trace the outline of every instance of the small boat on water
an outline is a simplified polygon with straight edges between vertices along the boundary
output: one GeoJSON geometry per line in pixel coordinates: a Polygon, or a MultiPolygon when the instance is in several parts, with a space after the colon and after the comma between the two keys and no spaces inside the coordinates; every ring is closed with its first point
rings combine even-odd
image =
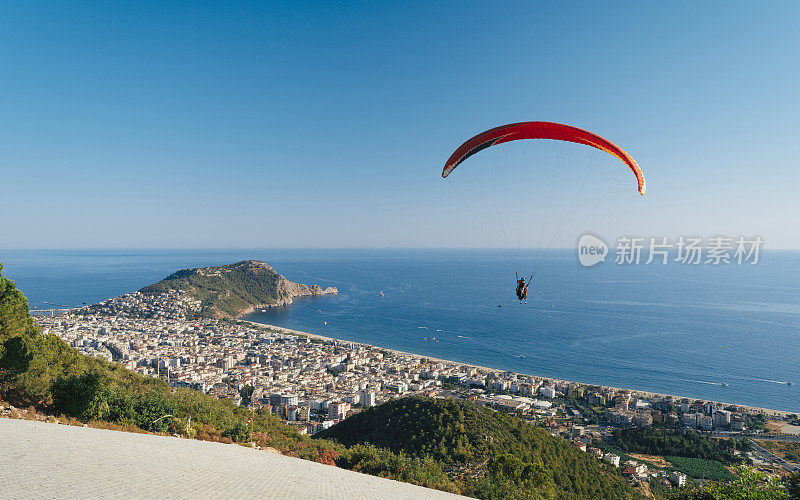
{"type": "Polygon", "coordinates": [[[786,381],[786,385],[790,386],[794,384],[793,383],[792,381],[786,381]]]}
{"type": "Polygon", "coordinates": [[[383,291],[379,291],[379,295],[382,299],[384,297],[384,293],[383,291]]]}
{"type": "Polygon", "coordinates": [[[724,382],[721,382],[721,386],[724,387],[728,387],[728,383],[724,382]]]}

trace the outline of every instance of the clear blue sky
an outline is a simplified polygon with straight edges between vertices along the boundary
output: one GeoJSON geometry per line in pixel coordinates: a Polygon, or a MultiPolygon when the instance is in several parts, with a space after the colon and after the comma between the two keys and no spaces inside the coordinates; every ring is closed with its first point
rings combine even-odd
{"type": "Polygon", "coordinates": [[[632,210],[593,230],[607,235],[762,234],[768,248],[800,248],[798,185],[800,149],[800,3],[793,2],[539,2],[517,2],[117,2],[3,2],[0,9],[0,248],[333,247],[432,247],[501,245],[494,232],[480,226],[481,211],[439,177],[444,161],[458,144],[480,130],[515,121],[548,120],[573,124],[602,134],[629,150],[647,173],[648,196],[632,210]]]}

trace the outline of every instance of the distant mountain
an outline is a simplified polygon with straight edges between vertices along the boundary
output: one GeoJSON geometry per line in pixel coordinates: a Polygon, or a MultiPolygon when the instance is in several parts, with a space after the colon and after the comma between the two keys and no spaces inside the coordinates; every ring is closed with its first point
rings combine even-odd
{"type": "Polygon", "coordinates": [[[470,485],[465,491],[480,498],[625,498],[638,496],[619,475],[617,471],[562,439],[552,437],[547,431],[533,426],[520,419],[465,401],[416,397],[408,397],[394,400],[352,416],[314,437],[333,439],[347,446],[366,444],[416,457],[429,457],[442,464],[454,478],[470,485]]]}
{"type": "Polygon", "coordinates": [[[142,288],[140,292],[146,295],[154,295],[173,290],[184,290],[192,297],[202,302],[202,315],[208,317],[239,317],[261,307],[270,307],[290,304],[296,297],[339,293],[335,287],[324,289],[317,285],[308,285],[291,282],[263,261],[247,260],[236,263],[219,266],[179,270],[157,283],[142,288]]]}

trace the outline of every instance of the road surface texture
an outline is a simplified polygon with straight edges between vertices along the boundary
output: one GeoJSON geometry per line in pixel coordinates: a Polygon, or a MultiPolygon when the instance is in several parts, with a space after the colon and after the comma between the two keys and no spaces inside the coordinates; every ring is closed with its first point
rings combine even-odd
{"type": "Polygon", "coordinates": [[[23,420],[0,418],[0,495],[4,498],[227,498],[261,498],[398,499],[419,498],[442,499],[463,497],[282,455],[238,446],[161,436],[130,433],[23,420]]]}

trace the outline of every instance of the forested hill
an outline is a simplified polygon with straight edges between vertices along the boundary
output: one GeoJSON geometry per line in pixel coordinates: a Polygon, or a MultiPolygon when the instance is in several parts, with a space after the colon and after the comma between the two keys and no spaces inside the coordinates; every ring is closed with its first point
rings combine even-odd
{"type": "Polygon", "coordinates": [[[157,283],[142,288],[140,292],[146,295],[153,295],[167,292],[171,290],[184,290],[192,297],[202,302],[201,315],[209,317],[239,317],[259,307],[290,304],[295,297],[339,293],[334,287],[323,289],[317,285],[305,285],[289,281],[264,262],[249,260],[227,265],[179,270],[157,283]]]}
{"type": "Polygon", "coordinates": [[[531,498],[624,498],[635,495],[614,469],[579,450],[571,444],[521,420],[466,401],[412,397],[387,402],[354,415],[316,436],[330,438],[348,446],[368,443],[377,447],[418,457],[428,457],[445,464],[454,472],[482,478],[475,482],[475,493],[480,497],[491,498],[491,491],[504,491],[512,497],[531,498]]]}

